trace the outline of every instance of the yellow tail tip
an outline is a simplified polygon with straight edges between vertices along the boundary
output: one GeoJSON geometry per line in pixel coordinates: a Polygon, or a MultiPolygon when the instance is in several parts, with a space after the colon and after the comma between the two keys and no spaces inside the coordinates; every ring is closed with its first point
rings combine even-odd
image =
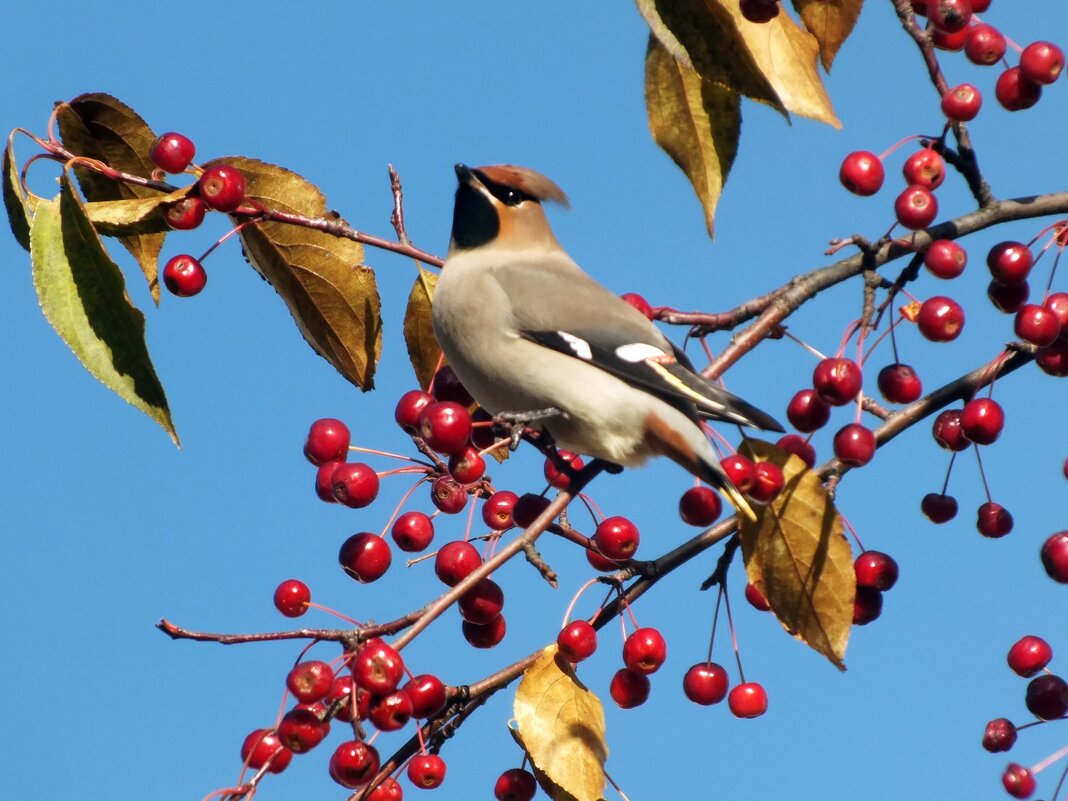
{"type": "Polygon", "coordinates": [[[756,522],[758,518],[751,506],[739,490],[729,482],[722,488],[731,503],[740,514],[747,518],[752,522],[756,522]]]}

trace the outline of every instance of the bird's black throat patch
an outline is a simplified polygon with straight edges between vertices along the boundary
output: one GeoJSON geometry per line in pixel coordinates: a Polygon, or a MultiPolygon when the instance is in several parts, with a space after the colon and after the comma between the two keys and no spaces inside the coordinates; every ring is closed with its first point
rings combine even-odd
{"type": "Polygon", "coordinates": [[[455,199],[452,238],[457,248],[470,249],[486,244],[496,238],[501,228],[497,212],[489,198],[478,189],[465,182],[458,187],[455,199]]]}

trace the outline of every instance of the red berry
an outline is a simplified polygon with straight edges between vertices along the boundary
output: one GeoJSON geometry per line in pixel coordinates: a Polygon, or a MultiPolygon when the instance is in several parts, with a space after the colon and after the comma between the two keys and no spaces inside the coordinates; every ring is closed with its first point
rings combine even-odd
{"type": "Polygon", "coordinates": [[[690,525],[704,527],[711,525],[720,515],[722,511],[722,503],[718,494],[709,487],[698,486],[687,490],[679,499],[679,514],[683,521],[690,525]]]}
{"type": "Polygon", "coordinates": [[[353,677],[357,685],[373,695],[384,695],[394,692],[404,674],[404,663],[399,653],[381,639],[373,638],[359,647],[351,661],[353,677]]]}
{"type": "Polygon", "coordinates": [[[405,513],[398,517],[391,529],[391,535],[394,541],[401,550],[407,552],[416,552],[424,550],[432,542],[434,535],[434,529],[433,522],[429,516],[421,512],[411,511],[405,513]]]}
{"type": "Polygon", "coordinates": [[[312,464],[321,465],[327,462],[338,461],[345,461],[350,443],[350,432],[348,428],[342,421],[332,418],[323,418],[314,422],[311,426],[304,445],[304,455],[312,464]]]}
{"type": "Polygon", "coordinates": [[[1057,45],[1044,41],[1037,41],[1026,46],[1021,53],[1019,67],[1023,77],[1039,85],[1054,83],[1062,72],[1065,64],[1065,57],[1063,52],[1057,45]]]}
{"type": "Polygon", "coordinates": [[[648,698],[650,690],[650,681],[646,675],[632,671],[628,668],[622,668],[615,673],[610,683],[610,696],[621,709],[630,709],[642,705],[648,698]]]}
{"type": "Polygon", "coordinates": [[[433,396],[420,390],[410,390],[400,398],[395,408],[395,420],[402,429],[411,432],[418,432],[423,411],[434,402],[433,396]]]}
{"type": "Polygon", "coordinates": [[[1007,50],[1007,42],[1004,36],[998,29],[991,25],[982,23],[969,27],[965,43],[964,50],[968,59],[977,65],[990,66],[1001,60],[1007,50]]]}
{"type": "Polygon", "coordinates": [[[206,206],[200,198],[195,196],[190,196],[177,201],[169,205],[164,214],[165,221],[169,227],[175,230],[191,230],[197,228],[203,221],[206,214],[206,206]]]}
{"type": "Polygon", "coordinates": [[[1014,324],[1014,330],[1017,336],[1039,347],[1046,347],[1053,344],[1060,332],[1061,327],[1060,322],[1056,314],[1043,305],[1031,304],[1026,304],[1018,310],[1014,324]]]}
{"type": "Polygon", "coordinates": [[[476,447],[466,446],[451,455],[448,462],[448,470],[450,475],[459,485],[470,485],[480,480],[485,473],[486,463],[476,447]]]}
{"type": "Polygon", "coordinates": [[[965,320],[964,311],[958,303],[950,298],[942,296],[933,296],[924,301],[921,305],[917,320],[918,327],[922,335],[929,340],[937,342],[947,342],[956,339],[963,328],[965,320]]]}
{"type": "Polygon", "coordinates": [[[293,618],[302,616],[306,612],[311,599],[310,590],[306,584],[296,579],[289,579],[279,584],[275,591],[273,598],[276,609],[282,614],[287,617],[293,618]]]}
{"type": "Polygon", "coordinates": [[[759,611],[766,612],[771,610],[771,606],[763,594],[757,586],[751,582],[748,582],[745,587],[744,595],[746,599],[753,607],[759,611]]]}
{"type": "Polygon", "coordinates": [[[627,668],[635,672],[647,675],[656,672],[666,659],[666,643],[663,637],[657,629],[650,627],[644,627],[636,630],[630,634],[624,642],[623,653],[623,661],[627,668]]]}
{"type": "Polygon", "coordinates": [[[915,14],[922,17],[927,15],[928,11],[928,4],[927,0],[910,0],[910,4],[912,9],[915,14]]]}
{"type": "Polygon", "coordinates": [[[465,620],[462,624],[462,633],[467,642],[476,648],[485,649],[493,648],[502,641],[506,633],[506,622],[503,615],[498,615],[487,624],[476,624],[465,620]]]}
{"type": "Polygon", "coordinates": [[[238,208],[244,200],[246,195],[246,183],[243,175],[234,167],[227,165],[216,165],[204,171],[199,180],[198,184],[200,196],[209,207],[221,212],[230,212],[238,208]]]}
{"type": "Polygon", "coordinates": [[[597,647],[597,637],[596,630],[585,620],[576,620],[566,625],[558,634],[557,643],[559,653],[570,662],[575,663],[581,662],[593,654],[597,647]]]}
{"type": "Polygon", "coordinates": [[[756,477],[755,465],[747,458],[739,454],[734,454],[722,460],[721,466],[728,477],[738,490],[744,493],[748,492],[752,487],[756,477]]]}
{"type": "Polygon", "coordinates": [[[749,497],[758,503],[766,503],[778,496],[784,487],[785,479],[781,468],[772,462],[762,461],[755,464],[755,477],[754,482],[748,493],[749,497]]]}
{"type": "MultiPolygon", "coordinates": [[[[570,485],[571,479],[569,472],[558,468],[552,459],[546,458],[543,468],[543,472],[546,480],[553,487],[563,489],[570,485]]],[[[559,450],[558,455],[562,462],[569,465],[571,471],[577,472],[583,468],[584,462],[578,455],[566,450],[559,450]]]]}
{"type": "Polygon", "coordinates": [[[877,379],[877,385],[886,400],[893,403],[904,404],[910,403],[918,399],[922,393],[922,383],[915,371],[909,364],[894,363],[886,366],[880,370],[877,379]]]}
{"type": "Polygon", "coordinates": [[[536,793],[537,786],[535,778],[529,771],[519,768],[514,768],[505,771],[497,780],[494,787],[494,795],[497,801],[531,801],[536,793]]]}
{"type": "Polygon", "coordinates": [[[826,424],[830,416],[830,407],[821,399],[814,389],[805,389],[799,391],[794,395],[787,408],[787,416],[791,424],[799,431],[803,433],[812,433],[826,424]]]}
{"type": "Polygon", "coordinates": [[[1017,738],[1017,731],[1012,722],[1005,718],[998,718],[989,722],[985,729],[982,741],[982,747],[990,753],[1008,752],[1015,743],[1017,738]]]}
{"type": "Polygon", "coordinates": [[[1027,688],[1025,696],[1025,703],[1030,712],[1041,720],[1052,720],[1061,718],[1068,714],[1068,683],[1062,678],[1054,674],[1043,674],[1031,680],[1027,688]]]}
{"type": "Polygon", "coordinates": [[[373,725],[381,731],[397,731],[406,726],[413,714],[413,703],[407,693],[399,690],[386,695],[373,697],[369,705],[368,718],[373,725]]]}
{"type": "Polygon", "coordinates": [[[402,689],[411,699],[413,707],[412,716],[418,718],[429,718],[435,715],[445,707],[448,698],[446,688],[442,681],[432,674],[421,674],[412,678],[402,689]]]}
{"type": "Polygon", "coordinates": [[[857,586],[867,587],[884,592],[889,590],[896,584],[899,574],[898,565],[891,555],[875,550],[865,550],[855,559],[854,566],[857,586]]]}
{"type": "Polygon", "coordinates": [[[958,122],[965,122],[973,120],[978,114],[982,106],[982,96],[980,92],[972,83],[962,83],[948,90],[943,96],[941,102],[941,110],[948,119],[958,122]]]}
{"type": "Polygon", "coordinates": [[[1025,304],[1029,296],[1029,284],[1025,281],[1015,284],[1005,285],[992,280],[988,286],[987,295],[993,305],[999,310],[1005,313],[1015,313],[1025,304]]]}
{"type": "Polygon", "coordinates": [[[362,583],[370,583],[375,581],[387,572],[392,560],[391,550],[386,540],[370,532],[360,532],[348,538],[342,545],[339,551],[339,563],[348,575],[362,583]]]}
{"type": "Polygon", "coordinates": [[[1068,584],[1068,531],[1063,531],[1050,536],[1043,544],[1040,551],[1040,556],[1044,567],[1049,577],[1060,583],[1068,584]]]}
{"type": "Polygon", "coordinates": [[[655,315],[653,309],[646,299],[642,295],[635,293],[630,292],[622,294],[621,298],[640,312],[648,319],[652,320],[655,315]]]}
{"type": "Polygon", "coordinates": [[[965,29],[949,32],[936,28],[932,28],[932,44],[939,49],[956,52],[962,50],[966,41],[967,32],[965,29]]]}
{"type": "Polygon", "coordinates": [[[885,175],[883,164],[877,155],[868,151],[856,151],[847,155],[840,168],[839,178],[843,186],[851,193],[862,196],[868,196],[876,194],[883,184],[885,175]]]}
{"type": "Polygon", "coordinates": [[[853,618],[854,625],[866,625],[877,619],[881,614],[883,603],[883,594],[879,590],[868,587],[857,586],[854,603],[853,618]]]}
{"type": "Polygon", "coordinates": [[[274,731],[269,729],[258,729],[251,732],[244,740],[240,752],[242,761],[254,770],[260,770],[270,762],[269,772],[277,774],[285,770],[292,759],[293,753],[283,745],[274,731]]]}
{"type": "Polygon", "coordinates": [[[331,475],[331,482],[333,495],[337,501],[351,508],[363,508],[371,504],[377,496],[380,484],[379,478],[374,469],[364,463],[339,463],[331,475]]]}
{"type": "Polygon", "coordinates": [[[515,525],[525,528],[532,525],[535,521],[550,504],[550,499],[530,493],[526,493],[517,500],[513,509],[513,517],[515,525]]]}
{"type": "Polygon", "coordinates": [[[862,425],[853,423],[845,426],[835,435],[833,446],[836,457],[843,463],[853,467],[865,466],[873,458],[876,448],[876,442],[873,432],[862,425]]]}
{"type": "Polygon", "coordinates": [[[611,572],[620,568],[620,564],[600,554],[591,548],[588,548],[585,553],[589,565],[599,572],[611,572]]]}
{"type": "Polygon", "coordinates": [[[1057,292],[1048,296],[1044,304],[1047,309],[1054,314],[1058,321],[1062,331],[1068,332],[1068,292],[1057,292]]]}
{"type": "Polygon", "coordinates": [[[331,690],[334,680],[334,673],[329,664],[318,660],[310,660],[296,664],[287,675],[286,685],[289,690],[300,702],[310,703],[324,699],[331,690]]]}
{"type": "Polygon", "coordinates": [[[632,557],[640,543],[640,536],[637,527],[627,518],[620,516],[616,516],[605,519],[598,525],[592,538],[602,554],[609,559],[621,561],[632,557]]]}
{"type": "Polygon", "coordinates": [[[832,406],[844,405],[855,399],[862,386],[862,371],[855,361],[845,358],[823,358],[817,365],[813,373],[813,386],[820,399],[832,406]]]}
{"type": "Polygon", "coordinates": [[[429,391],[436,401],[448,401],[457,403],[466,408],[471,406],[474,402],[473,398],[455,373],[454,369],[448,365],[444,365],[434,374],[429,391]]]}
{"type": "Polygon", "coordinates": [[[816,459],[816,452],[814,446],[799,434],[787,434],[780,438],[776,443],[776,447],[800,457],[810,469],[814,466],[816,459]]]}
{"type": "Polygon", "coordinates": [[[277,732],[280,742],[294,753],[304,753],[314,748],[325,738],[329,730],[329,724],[321,719],[311,709],[298,706],[285,714],[279,723],[277,732]]]}
{"type": "Polygon", "coordinates": [[[468,444],[471,431],[471,418],[466,408],[455,402],[445,401],[431,404],[424,409],[420,419],[420,434],[430,448],[438,452],[450,454],[460,450],[468,444]]]}
{"type": "Polygon", "coordinates": [[[1011,67],[1005,71],[998,77],[995,87],[995,94],[1000,104],[1008,111],[1018,111],[1033,107],[1041,97],[1042,86],[1026,77],[1019,67],[1011,67]]]}
{"type": "Polygon", "coordinates": [[[447,586],[454,586],[465,578],[482,564],[482,559],[475,547],[466,541],[456,540],[445,544],[437,553],[434,567],[436,576],[447,586]]]}
{"type": "Polygon", "coordinates": [[[951,240],[940,239],[932,242],[925,253],[924,258],[924,264],[931,273],[937,277],[948,280],[956,277],[963,273],[967,262],[967,253],[959,244],[951,240]]]}
{"type": "Polygon", "coordinates": [[[928,8],[928,17],[934,26],[947,33],[956,33],[965,29],[972,16],[972,5],[970,0],[929,0],[927,4],[928,8]]]}
{"type": "Polygon", "coordinates": [[[929,493],[921,500],[921,510],[924,515],[935,524],[941,524],[953,519],[958,511],[958,504],[955,498],[949,495],[933,493],[929,493]]]}
{"type": "Polygon", "coordinates": [[[446,765],[443,759],[435,754],[421,754],[412,758],[407,767],[407,776],[414,786],[420,789],[435,789],[443,783],[446,772],[446,765]]]}
{"type": "Polygon", "coordinates": [[[179,297],[191,297],[200,293],[206,285],[207,275],[203,265],[195,258],[187,254],[182,254],[172,258],[166,263],[162,272],[162,277],[166,286],[171,293],[179,297]]]}
{"type": "Polygon", "coordinates": [[[1023,243],[1011,241],[1004,241],[993,246],[987,255],[987,265],[995,281],[1002,284],[1017,284],[1026,280],[1034,264],[1033,256],[1029,247],[1023,243]]]}
{"type": "Polygon", "coordinates": [[[941,155],[932,148],[926,147],[912,154],[907,158],[903,166],[903,174],[907,184],[922,186],[932,190],[938,188],[945,180],[945,164],[941,155]]]}
{"type": "Polygon", "coordinates": [[[938,204],[936,198],[929,189],[921,185],[914,184],[907,187],[895,200],[895,213],[900,224],[912,230],[924,229],[931,224],[938,215],[938,204]]]}
{"type": "Polygon", "coordinates": [[[336,719],[345,722],[351,722],[357,719],[366,719],[371,695],[365,691],[357,688],[353,679],[350,675],[336,677],[324,703],[332,706],[340,701],[335,714],[336,719]]]}
{"type": "Polygon", "coordinates": [[[322,501],[329,503],[337,503],[337,500],[333,493],[333,472],[345,462],[339,461],[332,461],[320,465],[317,469],[314,483],[316,494],[322,501]]]}
{"type": "Polygon", "coordinates": [[[183,172],[192,161],[195,155],[195,145],[190,139],[180,133],[168,132],[159,136],[153,143],[149,152],[149,157],[155,165],[166,172],[174,174],[183,172]]]}
{"type": "Polygon", "coordinates": [[[481,625],[488,624],[501,613],[504,605],[504,593],[500,586],[490,578],[483,578],[461,596],[458,603],[460,613],[464,620],[470,623],[481,625]]]}
{"type": "Polygon", "coordinates": [[[739,9],[745,19],[751,22],[758,23],[765,23],[776,17],[779,12],[778,0],[739,0],[739,9]]]}
{"type": "Polygon", "coordinates": [[[449,476],[440,476],[431,483],[431,502],[441,511],[446,514],[457,514],[465,508],[469,497],[466,489],[460,485],[449,476]]]}
{"type": "Polygon", "coordinates": [[[768,704],[767,693],[761,684],[753,682],[747,682],[737,685],[731,689],[728,696],[728,704],[732,714],[739,718],[753,718],[761,716],[766,712],[768,704]]]}
{"type": "Polygon", "coordinates": [[[1053,653],[1051,646],[1043,639],[1034,635],[1026,635],[1012,645],[1007,654],[1007,662],[1010,668],[1021,677],[1028,678],[1034,676],[1044,669],[1052,659],[1053,653]]]}
{"type": "Polygon", "coordinates": [[[366,801],[402,801],[403,797],[403,791],[399,782],[395,779],[391,777],[387,777],[379,784],[374,788],[366,798],[366,801]]]}
{"type": "Polygon", "coordinates": [[[960,420],[962,433],[972,442],[981,445],[989,445],[998,439],[1004,426],[1005,417],[1001,406],[991,398],[977,398],[966,403],[960,415],[960,420]]]}
{"type": "Polygon", "coordinates": [[[484,503],[482,509],[483,520],[488,527],[496,531],[503,531],[514,526],[513,511],[515,506],[519,499],[517,494],[508,490],[500,490],[491,495],[484,503]]]}
{"type": "Polygon", "coordinates": [[[1012,796],[1019,799],[1026,799],[1032,795],[1036,787],[1036,781],[1031,770],[1016,763],[1010,763],[1002,775],[1002,780],[1005,790],[1012,796]]]}
{"type": "Polygon", "coordinates": [[[936,417],[932,427],[932,434],[935,440],[942,448],[956,452],[962,451],[968,448],[971,443],[964,435],[961,425],[961,416],[962,410],[950,409],[942,412],[936,417]]]}
{"type": "Polygon", "coordinates": [[[1012,531],[1014,521],[1011,513],[1001,505],[994,502],[989,501],[980,505],[977,512],[977,530],[984,536],[990,538],[999,538],[1008,534],[1012,531]]]}
{"type": "Polygon", "coordinates": [[[1062,337],[1049,346],[1040,350],[1036,355],[1035,362],[1047,374],[1057,377],[1068,377],[1068,338],[1062,337]]]}
{"type": "Polygon", "coordinates": [[[973,14],[983,13],[983,12],[987,11],[991,3],[991,0],[971,0],[971,3],[973,14]]]}
{"type": "Polygon", "coordinates": [[[706,706],[721,702],[727,695],[729,684],[727,672],[721,665],[711,662],[704,662],[693,665],[684,675],[683,684],[684,692],[688,699],[695,703],[706,706]]]}
{"type": "Polygon", "coordinates": [[[355,789],[370,781],[378,772],[380,764],[379,754],[375,748],[361,741],[354,740],[343,743],[337,747],[329,762],[329,774],[338,783],[347,788],[355,789]]]}

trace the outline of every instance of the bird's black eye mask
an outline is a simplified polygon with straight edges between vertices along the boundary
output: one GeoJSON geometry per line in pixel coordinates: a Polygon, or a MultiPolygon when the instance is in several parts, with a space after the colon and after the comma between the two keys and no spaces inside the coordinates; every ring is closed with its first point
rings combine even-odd
{"type": "Polygon", "coordinates": [[[488,243],[497,237],[500,229],[498,214],[491,201],[484,193],[465,182],[458,186],[455,198],[452,237],[455,246],[461,249],[472,249],[488,243]]]}
{"type": "Polygon", "coordinates": [[[473,173],[492,195],[507,206],[516,206],[525,201],[530,200],[537,202],[537,198],[513,186],[508,186],[494,181],[488,178],[485,173],[480,170],[474,169],[473,173]]]}

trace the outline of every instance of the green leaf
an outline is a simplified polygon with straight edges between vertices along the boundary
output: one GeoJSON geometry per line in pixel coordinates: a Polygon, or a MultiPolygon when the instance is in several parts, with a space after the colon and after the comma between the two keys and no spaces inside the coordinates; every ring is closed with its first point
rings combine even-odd
{"type": "Polygon", "coordinates": [[[747,439],[738,451],[754,461],[770,461],[782,468],[785,481],[783,492],[767,505],[755,507],[757,522],[743,521],[740,529],[741,545],[748,578],[763,594],[779,621],[788,632],[828,658],[838,669],[845,670],[844,657],[852,624],[855,589],[855,576],[852,551],[844,535],[842,520],[818,476],[798,457],[760,440],[747,439]]]}
{"type": "Polygon", "coordinates": [[[519,731],[513,733],[529,756],[542,789],[554,800],[598,801],[605,787],[604,766],[608,754],[604,713],[600,700],[578,678],[571,665],[557,653],[557,646],[553,644],[545,649],[525,672],[516,692],[513,711],[519,731]]]}
{"type": "Polygon", "coordinates": [[[645,96],[650,127],[655,141],[675,161],[688,177],[703,206],[709,235],[713,236],[715,210],[726,179],[736,154],[741,125],[740,96],[735,92],[705,79],[673,57],[655,36],[650,36],[646,59],[645,96]]]}
{"type": "Polygon", "coordinates": [[[165,218],[165,214],[169,206],[187,196],[192,189],[192,186],[165,195],[158,193],[153,197],[106,201],[89,202],[84,205],[87,215],[99,234],[118,237],[149,233],[160,233],[170,230],[165,218]]]}
{"type": "Polygon", "coordinates": [[[33,215],[35,202],[25,195],[22,189],[13,147],[14,131],[8,139],[3,156],[3,198],[13,236],[23,248],[30,251],[30,227],[33,215]]]}
{"type": "MultiPolygon", "coordinates": [[[[147,178],[155,168],[149,157],[150,148],[156,137],[145,121],[130,108],[112,96],[102,93],[82,94],[59,107],[57,115],[60,136],[66,148],[77,155],[101,161],[115,169],[147,178]]],[[[90,202],[159,197],[159,191],[113,180],[83,168],[75,168],[75,174],[86,199],[90,202]]],[[[158,258],[166,234],[160,232],[122,236],[118,239],[136,260],[148,283],[154,301],[158,306],[160,294],[158,275],[158,258]]]]}
{"type": "Polygon", "coordinates": [[[441,350],[432,327],[432,300],[437,281],[437,275],[418,265],[419,272],[409,295],[406,309],[403,329],[404,337],[411,363],[415,372],[418,384],[423,390],[428,390],[441,356],[441,350]]]}
{"type": "MultiPolygon", "coordinates": [[[[307,342],[347,379],[365,391],[373,388],[373,376],[382,347],[382,327],[379,296],[373,271],[363,264],[364,250],[359,243],[305,227],[274,222],[257,222],[242,229],[239,234],[249,263],[271,283],[284,300],[307,342]]],[[[319,189],[297,174],[276,165],[236,156],[213,160],[204,167],[227,163],[240,171],[246,179],[248,198],[274,210],[315,218],[328,216],[326,201],[319,189]]]]}
{"type": "Polygon", "coordinates": [[[164,391],[153,367],[144,338],[145,323],[143,314],[129,301],[121,271],[109,257],[68,180],[63,178],[61,194],[54,200],[39,202],[30,232],[33,280],[44,315],[88,371],[110,389],[154,420],[179,444],[164,391]]]}
{"type": "Polygon", "coordinates": [[[825,70],[829,72],[836,54],[851,32],[860,14],[863,0],[793,0],[793,4],[806,28],[818,42],[821,61],[825,70]]]}

